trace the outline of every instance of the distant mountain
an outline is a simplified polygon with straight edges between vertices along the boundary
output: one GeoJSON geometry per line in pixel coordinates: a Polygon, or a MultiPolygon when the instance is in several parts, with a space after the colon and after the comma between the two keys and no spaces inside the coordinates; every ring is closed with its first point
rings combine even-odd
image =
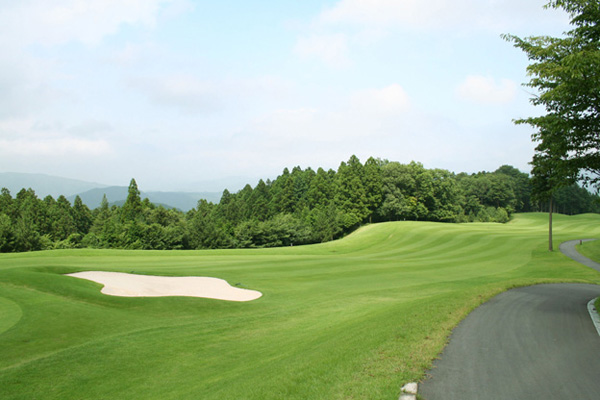
{"type": "Polygon", "coordinates": [[[260,179],[261,178],[255,178],[238,176],[236,177],[230,177],[212,180],[195,181],[184,187],[180,187],[181,191],[187,191],[190,189],[194,191],[199,190],[202,192],[217,192],[221,194],[226,188],[229,192],[233,193],[237,192],[243,188],[247,183],[254,188],[260,179]]]}
{"type": "Polygon", "coordinates": [[[4,172],[0,174],[0,188],[4,187],[8,189],[13,197],[23,188],[27,189],[30,188],[34,190],[38,198],[43,198],[49,195],[55,198],[61,195],[68,197],[94,188],[106,187],[106,185],[78,180],[58,177],[42,174],[16,173],[8,172],[4,172]]]}
{"type": "MultiPolygon", "coordinates": [[[[38,198],[43,198],[50,194],[55,199],[63,194],[72,204],[78,194],[81,198],[84,204],[93,209],[99,206],[105,193],[110,204],[122,204],[128,196],[128,186],[110,186],[96,183],[41,174],[17,173],[0,173],[0,188],[6,187],[14,198],[22,188],[34,190],[38,198]]],[[[199,199],[205,199],[210,202],[219,203],[222,192],[213,191],[201,192],[168,192],[152,191],[150,192],[141,192],[142,199],[147,198],[154,204],[186,211],[196,207],[199,199]]]]}
{"type": "Polygon", "coordinates": [[[82,202],[92,209],[97,208],[101,203],[103,196],[106,194],[107,199],[110,204],[118,203],[119,201],[123,201],[127,198],[128,188],[124,186],[112,186],[108,187],[91,189],[86,191],[67,196],[67,198],[72,204],[77,194],[81,198],[82,202]]]}
{"type": "MultiPolygon", "coordinates": [[[[221,193],[208,192],[202,193],[174,192],[140,192],[141,199],[147,198],[153,203],[157,205],[162,205],[168,208],[176,208],[186,212],[196,207],[199,199],[205,199],[210,202],[216,203],[220,201],[221,193]]],[[[73,202],[76,196],[79,195],[83,203],[93,209],[100,206],[104,194],[106,194],[107,199],[110,204],[122,205],[126,199],[128,194],[128,187],[122,186],[110,186],[112,187],[98,188],[93,189],[67,197],[69,201],[73,202]]]]}
{"type": "Polygon", "coordinates": [[[195,193],[185,192],[142,192],[141,198],[147,197],[153,204],[165,204],[179,209],[183,211],[187,211],[196,207],[199,200],[204,199],[210,202],[217,203],[221,200],[222,193],[218,192],[199,192],[195,193]]]}

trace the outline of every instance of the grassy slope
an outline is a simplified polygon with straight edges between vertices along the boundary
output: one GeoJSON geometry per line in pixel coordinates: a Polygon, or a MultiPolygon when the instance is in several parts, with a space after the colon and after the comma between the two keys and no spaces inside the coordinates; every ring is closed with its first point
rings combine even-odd
{"type": "MultiPolygon", "coordinates": [[[[506,288],[542,282],[568,281],[600,283],[600,273],[581,266],[556,252],[546,252],[546,214],[525,214],[506,224],[443,224],[420,222],[386,223],[366,226],[343,240],[319,245],[275,249],[177,252],[93,251],[60,251],[0,255],[0,399],[81,399],[88,398],[151,399],[330,399],[343,398],[386,399],[397,398],[401,384],[420,379],[433,358],[440,352],[451,330],[473,308],[506,288]],[[265,293],[261,299],[245,304],[194,298],[121,298],[102,295],[98,284],[60,275],[80,270],[108,270],[150,274],[212,276],[265,293]]],[[[600,237],[600,215],[555,216],[555,242],[582,237],[600,237]]]]}
{"type": "MultiPolygon", "coordinates": [[[[600,262],[600,241],[594,241],[590,242],[585,242],[581,245],[577,245],[577,249],[580,253],[589,258],[597,262],[600,262]]],[[[596,309],[600,311],[600,297],[596,300],[595,305],[596,309]]]]}

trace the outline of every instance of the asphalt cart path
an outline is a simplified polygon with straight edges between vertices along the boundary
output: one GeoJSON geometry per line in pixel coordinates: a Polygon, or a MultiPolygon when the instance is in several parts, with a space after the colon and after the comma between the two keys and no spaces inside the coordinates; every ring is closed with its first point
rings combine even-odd
{"type": "MultiPolygon", "coordinates": [[[[428,400],[477,400],[512,399],[529,400],[600,399],[600,337],[593,323],[586,305],[591,299],[600,296],[600,286],[583,284],[547,284],[514,289],[498,295],[472,312],[454,331],[447,346],[429,373],[429,377],[419,385],[419,395],[428,400]]],[[[578,240],[561,245],[561,251],[575,248],[578,240]]],[[[592,264],[600,265],[586,258],[592,264]]]]}
{"type": "Polygon", "coordinates": [[[576,249],[576,244],[592,241],[597,239],[583,239],[581,240],[573,240],[562,243],[559,247],[560,251],[567,256],[572,259],[583,264],[600,272],[600,264],[580,254],[576,249]]]}

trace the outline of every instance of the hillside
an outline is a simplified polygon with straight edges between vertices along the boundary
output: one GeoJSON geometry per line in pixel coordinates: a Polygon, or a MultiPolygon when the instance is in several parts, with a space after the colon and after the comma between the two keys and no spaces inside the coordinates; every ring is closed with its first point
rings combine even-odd
{"type": "Polygon", "coordinates": [[[62,195],[67,197],[96,188],[105,188],[107,185],[79,180],[41,174],[4,172],[0,174],[0,188],[7,188],[14,197],[21,189],[32,188],[41,199],[49,195],[55,198],[62,195]]]}
{"type": "MultiPolygon", "coordinates": [[[[0,174],[0,188],[7,188],[13,197],[22,189],[33,188],[38,198],[42,199],[49,195],[56,199],[62,194],[73,204],[75,197],[79,194],[84,204],[93,209],[100,205],[104,193],[111,204],[122,204],[127,197],[127,186],[111,186],[103,184],[41,174],[18,173],[6,172],[0,174]]],[[[187,211],[197,206],[198,200],[203,199],[215,203],[219,202],[222,192],[178,192],[148,191],[141,194],[143,199],[147,197],[154,204],[187,211]]]]}

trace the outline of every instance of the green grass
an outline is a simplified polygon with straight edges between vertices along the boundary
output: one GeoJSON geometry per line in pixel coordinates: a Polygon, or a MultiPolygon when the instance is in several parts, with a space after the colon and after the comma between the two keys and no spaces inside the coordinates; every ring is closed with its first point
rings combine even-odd
{"type": "MultiPolygon", "coordinates": [[[[546,214],[522,214],[507,224],[445,224],[421,222],[400,222],[369,225],[340,241],[317,245],[270,249],[202,251],[124,251],[70,250],[0,255],[0,399],[396,399],[403,383],[419,380],[446,342],[451,329],[475,307],[500,292],[512,287],[548,282],[570,281],[600,284],[600,273],[575,263],[558,252],[546,252],[546,214]],[[262,291],[263,298],[246,303],[180,297],[158,298],[124,298],[101,295],[99,284],[62,275],[82,270],[104,270],[175,276],[210,276],[226,279],[230,284],[262,291]]],[[[600,237],[600,216],[590,214],[571,217],[556,215],[554,235],[556,249],[561,241],[586,237],[600,237]]]]}
{"type": "MultiPolygon", "coordinates": [[[[585,242],[576,246],[578,251],[583,255],[597,262],[600,262],[600,240],[595,240],[597,241],[585,242]]],[[[600,310],[600,296],[595,303],[596,310],[600,310]]]]}
{"type": "Polygon", "coordinates": [[[583,255],[597,262],[600,262],[600,240],[594,240],[596,241],[584,242],[581,244],[576,246],[578,251],[583,255]]]}

